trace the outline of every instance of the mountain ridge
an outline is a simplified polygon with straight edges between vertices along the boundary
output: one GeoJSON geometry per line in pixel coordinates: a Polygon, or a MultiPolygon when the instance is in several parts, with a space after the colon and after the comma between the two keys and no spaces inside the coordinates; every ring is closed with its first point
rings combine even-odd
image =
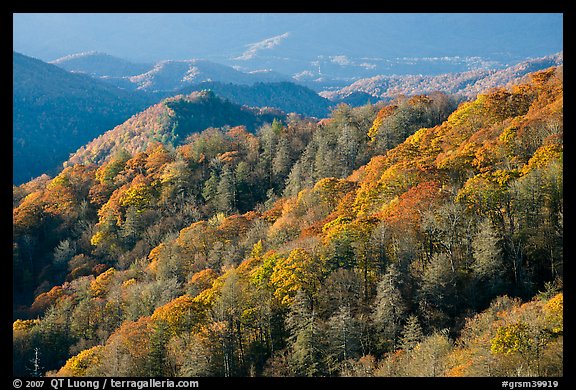
{"type": "Polygon", "coordinates": [[[287,81],[273,82],[257,82],[251,85],[241,85],[229,83],[225,83],[217,82],[205,82],[187,87],[182,88],[178,93],[185,94],[195,91],[208,89],[213,91],[217,95],[234,103],[251,107],[271,107],[279,109],[287,113],[293,113],[320,118],[328,117],[330,110],[339,102],[332,102],[305,86],[292,82],[287,81]]]}
{"type": "Polygon", "coordinates": [[[282,120],[286,115],[274,109],[260,109],[241,106],[219,98],[212,91],[205,90],[193,92],[187,95],[177,95],[166,99],[134,115],[125,122],[105,132],[81,147],[70,155],[69,159],[64,163],[65,167],[74,164],[101,163],[123,149],[132,154],[145,151],[150,143],[156,141],[174,146],[188,136],[210,127],[235,126],[244,126],[250,131],[254,131],[257,125],[261,125],[267,122],[272,123],[275,118],[282,120]]]}
{"type": "Polygon", "coordinates": [[[318,94],[332,100],[343,99],[355,92],[366,93],[380,99],[389,99],[402,94],[410,96],[417,94],[429,93],[436,91],[461,95],[468,99],[475,98],[477,94],[494,87],[518,82],[529,73],[563,64],[563,52],[552,55],[524,61],[502,69],[482,69],[456,73],[449,73],[436,76],[411,75],[391,76],[380,75],[369,78],[358,80],[343,88],[333,91],[323,91],[318,94]]]}
{"type": "Polygon", "coordinates": [[[150,64],[136,63],[117,57],[108,54],[94,51],[84,52],[71,54],[49,62],[49,63],[57,66],[71,72],[80,73],[85,73],[97,77],[128,77],[137,75],[146,72],[151,66],[150,64]]]}
{"type": "Polygon", "coordinates": [[[136,64],[123,59],[103,53],[93,52],[86,52],[69,55],[50,62],[69,71],[86,73],[122,88],[143,90],[149,92],[175,92],[189,85],[207,81],[216,81],[228,83],[251,85],[257,82],[267,82],[290,81],[291,77],[270,71],[263,71],[241,72],[229,66],[204,59],[172,60],[164,60],[151,64],[136,64]]]}
{"type": "Polygon", "coordinates": [[[58,67],[13,51],[13,146],[14,160],[13,178],[15,183],[19,183],[47,172],[52,172],[67,158],[68,154],[104,131],[122,122],[151,103],[153,99],[141,93],[122,90],[86,75],[70,73],[58,67]]]}

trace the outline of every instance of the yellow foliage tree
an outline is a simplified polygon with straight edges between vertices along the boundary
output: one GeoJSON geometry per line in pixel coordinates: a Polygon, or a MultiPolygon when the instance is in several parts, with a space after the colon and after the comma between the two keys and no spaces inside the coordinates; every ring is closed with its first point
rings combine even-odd
{"type": "Polygon", "coordinates": [[[550,327],[552,333],[557,335],[563,333],[563,294],[559,293],[549,300],[544,307],[545,318],[548,326],[550,327]]]}
{"type": "Polygon", "coordinates": [[[491,341],[491,351],[494,353],[510,354],[516,352],[525,353],[529,351],[531,342],[528,325],[523,322],[519,322],[513,324],[501,326],[497,329],[496,336],[491,341]]]}
{"type": "Polygon", "coordinates": [[[552,144],[543,146],[536,150],[536,151],[532,157],[528,162],[522,169],[522,174],[526,174],[531,171],[538,168],[543,168],[549,165],[550,163],[555,162],[562,164],[563,160],[563,146],[556,144],[552,144]]]}
{"type": "Polygon", "coordinates": [[[381,126],[383,125],[384,119],[394,114],[398,107],[398,106],[394,105],[390,105],[382,108],[378,113],[374,120],[372,125],[367,134],[371,141],[374,142],[381,126]]]}
{"type": "Polygon", "coordinates": [[[152,183],[142,175],[138,175],[127,189],[123,193],[119,200],[119,204],[124,207],[134,206],[137,212],[141,212],[152,205],[155,194],[155,190],[152,183]]]}
{"type": "Polygon", "coordinates": [[[341,179],[337,179],[332,177],[328,178],[322,179],[316,183],[314,187],[314,191],[320,198],[324,202],[329,205],[330,208],[334,208],[342,198],[342,197],[355,188],[355,183],[347,180],[341,179]]]}
{"type": "Polygon", "coordinates": [[[270,279],[271,283],[275,287],[274,295],[281,303],[287,305],[291,304],[298,290],[302,289],[311,299],[316,293],[319,288],[323,273],[323,264],[321,259],[313,256],[308,252],[300,247],[292,250],[287,258],[280,258],[275,266],[270,279]]]}
{"type": "Polygon", "coordinates": [[[86,372],[89,368],[99,365],[102,359],[101,354],[104,348],[102,345],[98,345],[89,349],[81,351],[81,352],[67,360],[66,364],[59,370],[56,376],[75,377],[86,376],[86,372]]]}
{"type": "Polygon", "coordinates": [[[166,323],[168,330],[171,335],[176,335],[188,330],[189,331],[201,325],[204,318],[204,307],[187,294],[185,294],[156,309],[152,315],[151,318],[153,322],[159,322],[161,321],[166,323]]]}
{"type": "Polygon", "coordinates": [[[40,323],[40,319],[25,320],[21,320],[19,319],[13,322],[13,330],[14,332],[23,331],[27,331],[31,329],[40,323]]]}
{"type": "Polygon", "coordinates": [[[102,297],[106,295],[109,289],[111,283],[116,272],[114,268],[109,268],[108,270],[99,275],[96,279],[91,282],[90,289],[91,292],[94,297],[102,297]]]}

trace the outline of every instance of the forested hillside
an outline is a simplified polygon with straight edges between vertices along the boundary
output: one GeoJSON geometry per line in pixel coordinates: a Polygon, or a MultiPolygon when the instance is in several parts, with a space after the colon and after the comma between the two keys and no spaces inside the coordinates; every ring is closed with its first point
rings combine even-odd
{"type": "Polygon", "coordinates": [[[184,95],[179,95],[166,99],[142,112],[135,115],[125,122],[108,131],[80,148],[70,156],[64,166],[81,163],[99,163],[124,150],[132,154],[145,151],[154,140],[163,144],[173,146],[183,142],[189,136],[210,127],[235,126],[242,125],[252,132],[265,123],[272,123],[274,119],[283,119],[286,115],[278,110],[267,108],[250,108],[237,105],[216,96],[212,91],[204,90],[184,95]]]}
{"type": "Polygon", "coordinates": [[[107,130],[121,123],[154,102],[151,97],[137,92],[128,92],[81,74],[72,74],[55,66],[27,56],[13,52],[13,183],[20,184],[46,172],[54,173],[68,157],[70,153],[107,130]]]}
{"type": "MultiPolygon", "coordinates": [[[[303,86],[289,82],[264,83],[260,82],[249,85],[234,84],[217,82],[204,82],[199,84],[184,88],[179,92],[186,94],[192,91],[211,90],[218,96],[240,105],[246,105],[252,107],[273,107],[288,113],[297,113],[302,115],[323,118],[329,115],[331,107],[337,104],[322,97],[312,90],[303,86]]],[[[368,99],[364,99],[360,104],[352,104],[355,106],[367,104],[368,99]]],[[[372,100],[377,101],[373,97],[372,100]]]]}
{"type": "Polygon", "coordinates": [[[475,99],[478,94],[491,88],[516,83],[528,74],[555,66],[560,66],[563,62],[563,52],[558,54],[528,60],[500,69],[481,68],[467,71],[432,75],[413,74],[409,75],[380,75],[368,78],[364,78],[356,81],[350,85],[334,91],[330,90],[322,91],[320,95],[334,101],[345,99],[354,94],[363,93],[368,94],[377,99],[390,99],[400,94],[410,95],[431,93],[433,90],[460,96],[467,99],[475,99]]]}
{"type": "MultiPolygon", "coordinates": [[[[186,97],[166,101],[124,124],[147,134],[139,148],[131,148],[128,139],[102,153],[85,150],[54,178],[44,176],[13,189],[14,322],[13,327],[14,375],[115,376],[562,376],[563,362],[563,71],[561,66],[532,74],[522,85],[491,90],[457,107],[454,99],[439,92],[354,108],[340,104],[326,120],[314,121],[294,115],[267,123],[254,121],[254,133],[244,126],[179,121],[179,108],[192,109],[186,97]],[[36,372],[30,363],[37,350],[43,372],[36,372]],[[201,124],[209,128],[197,133],[190,130],[201,124]]],[[[128,133],[118,130],[113,139],[128,133]]]]}

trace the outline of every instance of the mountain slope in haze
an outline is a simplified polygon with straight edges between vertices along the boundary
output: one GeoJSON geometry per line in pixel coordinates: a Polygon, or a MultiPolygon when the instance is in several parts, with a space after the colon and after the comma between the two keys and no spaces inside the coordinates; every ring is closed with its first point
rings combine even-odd
{"type": "Polygon", "coordinates": [[[84,73],[96,77],[108,78],[111,77],[118,78],[134,76],[147,72],[153,65],[146,64],[135,63],[103,53],[95,52],[83,52],[69,55],[49,62],[52,64],[74,73],[84,73]]]}
{"type": "Polygon", "coordinates": [[[141,64],[136,64],[120,58],[97,52],[89,52],[66,56],[52,62],[54,64],[70,71],[86,73],[122,88],[129,89],[136,89],[149,92],[174,92],[189,85],[212,81],[217,82],[250,85],[256,82],[270,82],[291,81],[290,77],[271,71],[255,71],[248,73],[242,72],[228,66],[201,59],[181,60],[169,60],[161,61],[153,65],[141,64]]]}
{"type": "Polygon", "coordinates": [[[407,95],[426,94],[436,91],[460,95],[469,98],[475,98],[477,94],[494,87],[518,82],[529,73],[563,64],[563,53],[526,61],[503,69],[496,70],[480,69],[457,73],[451,73],[434,76],[418,75],[400,75],[388,76],[382,75],[359,80],[346,87],[333,91],[324,91],[319,94],[331,100],[345,99],[352,94],[358,92],[366,93],[380,99],[390,99],[402,94],[407,95]]]}
{"type": "Polygon", "coordinates": [[[135,115],[125,122],[108,131],[80,148],[72,154],[65,165],[85,163],[101,163],[117,152],[123,149],[132,154],[146,150],[150,143],[154,141],[174,145],[183,140],[189,135],[203,130],[210,127],[235,126],[244,126],[250,131],[254,131],[261,125],[265,123],[272,123],[274,119],[283,119],[286,115],[274,109],[253,109],[237,105],[219,98],[211,91],[194,92],[187,96],[181,95],[166,99],[135,115]]]}
{"type": "MultiPolygon", "coordinates": [[[[309,88],[289,82],[285,82],[265,83],[259,82],[252,85],[244,85],[216,82],[205,82],[182,89],[181,93],[208,89],[213,91],[216,95],[229,100],[234,103],[254,107],[271,107],[279,109],[287,113],[295,112],[302,115],[322,118],[328,116],[331,107],[337,104],[320,96],[309,88]]],[[[366,104],[365,99],[362,104],[366,104]]]]}
{"type": "MultiPolygon", "coordinates": [[[[158,97],[168,97],[174,94],[188,94],[193,91],[211,89],[218,95],[237,104],[255,107],[274,107],[286,112],[294,112],[309,116],[324,117],[328,115],[330,107],[336,104],[327,100],[308,88],[291,82],[289,77],[270,71],[263,71],[244,73],[227,66],[203,60],[175,61],[162,61],[155,65],[135,64],[123,59],[96,52],[89,52],[70,55],[51,62],[69,71],[88,74],[101,80],[129,90],[138,89],[158,97]]],[[[365,98],[362,104],[367,103],[365,98]]]]}
{"type": "Polygon", "coordinates": [[[55,169],[68,158],[70,153],[102,133],[120,123],[152,103],[151,98],[138,92],[128,92],[94,79],[86,75],[70,73],[54,65],[14,52],[13,61],[13,182],[19,183],[55,169]]]}
{"type": "Polygon", "coordinates": [[[257,81],[279,81],[285,77],[272,72],[243,73],[228,66],[215,63],[210,61],[198,59],[191,60],[175,61],[174,60],[162,61],[156,64],[152,69],[145,73],[130,78],[130,81],[136,85],[138,89],[150,91],[175,91],[187,85],[193,84],[205,81],[218,81],[226,83],[243,84],[252,84],[257,81]]]}

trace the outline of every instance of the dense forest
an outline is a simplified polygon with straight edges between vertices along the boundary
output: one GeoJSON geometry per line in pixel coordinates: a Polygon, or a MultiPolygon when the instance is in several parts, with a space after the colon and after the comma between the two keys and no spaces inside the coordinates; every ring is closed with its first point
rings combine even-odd
{"type": "Polygon", "coordinates": [[[141,124],[142,134],[154,134],[154,129],[172,129],[175,139],[145,138],[145,147],[131,148],[128,136],[94,160],[71,161],[54,179],[46,175],[13,188],[13,276],[14,296],[13,351],[14,375],[86,376],[562,376],[563,361],[563,67],[555,67],[529,75],[518,85],[490,90],[463,104],[442,93],[404,97],[354,108],[342,103],[321,121],[295,115],[259,122],[253,127],[215,124],[198,132],[186,131],[186,121],[174,121],[179,105],[189,107],[186,98],[170,99],[148,110],[141,124]]]}

